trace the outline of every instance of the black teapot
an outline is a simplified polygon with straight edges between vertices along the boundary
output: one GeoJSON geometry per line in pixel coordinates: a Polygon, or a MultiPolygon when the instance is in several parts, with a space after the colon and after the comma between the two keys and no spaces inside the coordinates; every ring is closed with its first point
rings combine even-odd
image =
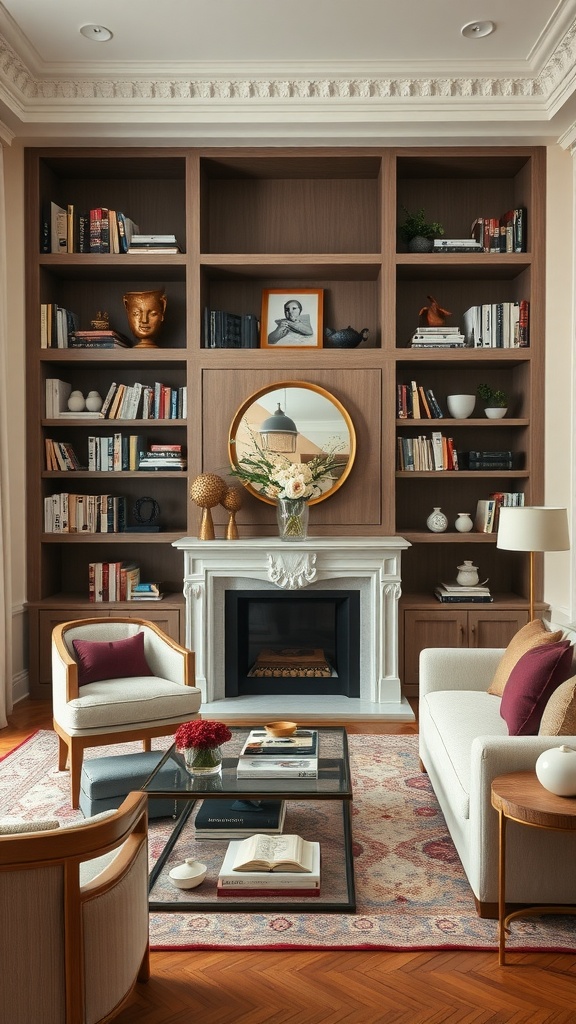
{"type": "Polygon", "coordinates": [[[334,331],[327,328],[325,330],[326,347],[345,348],[352,348],[356,347],[363,341],[367,339],[369,332],[369,328],[364,328],[359,332],[348,326],[347,328],[334,331]]]}

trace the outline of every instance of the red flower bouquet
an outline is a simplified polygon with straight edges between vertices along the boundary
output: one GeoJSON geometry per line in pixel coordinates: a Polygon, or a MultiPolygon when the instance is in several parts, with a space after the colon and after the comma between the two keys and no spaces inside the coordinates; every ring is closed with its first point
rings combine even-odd
{"type": "Polygon", "coordinates": [[[181,751],[189,748],[210,749],[219,746],[233,737],[229,728],[222,722],[203,720],[196,720],[180,725],[176,732],[175,739],[176,748],[181,751]]]}
{"type": "Polygon", "coordinates": [[[224,723],[205,720],[197,720],[182,724],[177,730],[175,736],[176,748],[182,752],[187,770],[191,775],[202,776],[218,774],[221,770],[222,764],[222,753],[219,745],[233,738],[230,730],[224,723]]]}

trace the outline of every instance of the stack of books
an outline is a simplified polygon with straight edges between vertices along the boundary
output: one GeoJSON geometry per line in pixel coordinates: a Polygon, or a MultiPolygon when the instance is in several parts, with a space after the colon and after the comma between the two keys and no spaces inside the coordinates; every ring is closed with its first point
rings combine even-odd
{"type": "Polygon", "coordinates": [[[512,470],[514,466],[513,454],[511,450],[485,450],[481,451],[471,450],[471,451],[459,453],[461,468],[464,469],[480,471],[491,471],[512,470]]]}
{"type": "Polygon", "coordinates": [[[239,840],[254,835],[255,833],[271,835],[282,833],[286,811],[285,800],[260,800],[238,799],[234,800],[204,799],[195,817],[195,839],[200,840],[209,839],[226,840],[230,839],[239,840]]]}
{"type": "Polygon", "coordinates": [[[434,252],[450,252],[454,253],[471,252],[483,252],[483,247],[482,243],[474,238],[469,238],[453,239],[434,239],[434,252]]]}
{"type": "Polygon", "coordinates": [[[230,842],[217,880],[217,896],[224,897],[313,897],[320,895],[320,843],[307,841],[296,835],[271,836],[262,834],[257,834],[243,840],[230,842]]]}
{"type": "Polygon", "coordinates": [[[255,729],[250,732],[238,758],[237,775],[238,779],[271,779],[294,778],[301,779],[318,777],[318,730],[298,729],[291,737],[273,737],[264,730],[255,729]]]}
{"type": "Polygon", "coordinates": [[[411,340],[411,347],[416,348],[462,348],[466,346],[466,342],[465,335],[461,333],[459,327],[452,327],[442,326],[440,327],[419,327],[414,333],[411,340]]]}
{"type": "Polygon", "coordinates": [[[187,461],[182,444],[150,444],[148,450],[140,453],[138,464],[138,469],[144,471],[158,470],[167,471],[178,471],[186,469],[187,461]]]}
{"type": "Polygon", "coordinates": [[[162,584],[158,582],[138,582],[132,586],[127,599],[135,601],[158,601],[163,599],[164,595],[162,591],[162,584]]]}
{"type": "Polygon", "coordinates": [[[68,338],[68,344],[63,347],[74,348],[92,348],[103,349],[126,348],[132,347],[131,341],[124,335],[114,330],[108,329],[109,330],[102,329],[98,330],[76,330],[71,332],[68,338]]]}
{"type": "Polygon", "coordinates": [[[134,233],[131,237],[129,245],[127,250],[128,254],[155,254],[159,255],[176,254],[182,252],[174,234],[146,234],[134,233]]]}
{"type": "Polygon", "coordinates": [[[484,585],[468,586],[462,586],[455,581],[448,583],[441,583],[435,589],[434,593],[437,599],[442,603],[491,603],[493,600],[488,587],[484,585]]]}

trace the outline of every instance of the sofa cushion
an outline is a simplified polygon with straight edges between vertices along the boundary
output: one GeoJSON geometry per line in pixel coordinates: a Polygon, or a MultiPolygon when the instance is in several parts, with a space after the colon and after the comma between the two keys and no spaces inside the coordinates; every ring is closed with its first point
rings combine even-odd
{"type": "Polygon", "coordinates": [[[539,730],[539,735],[553,736],[558,735],[576,735],[576,676],[573,676],[559,685],[549,698],[544,709],[539,730]]]}
{"type": "Polygon", "coordinates": [[[117,641],[95,641],[76,639],[72,641],[78,663],[78,682],[80,686],[106,679],[153,675],[144,655],[144,634],[140,631],[134,635],[117,641]]]}
{"type": "Polygon", "coordinates": [[[528,623],[519,630],[511,640],[500,661],[488,690],[490,694],[502,696],[505,687],[512,670],[522,656],[529,650],[535,647],[557,642],[562,639],[562,629],[552,632],[548,631],[544,624],[539,618],[528,623]]]}
{"type": "Polygon", "coordinates": [[[536,647],[526,652],[512,669],[501,700],[500,713],[508,726],[509,735],[537,735],[541,718],[548,700],[553,691],[566,680],[571,670],[572,660],[572,647],[569,640],[536,647]]]}
{"type": "Polygon", "coordinates": [[[468,819],[472,769],[471,752],[473,741],[479,735],[507,737],[507,728],[499,713],[500,700],[484,691],[468,691],[460,690],[456,696],[454,691],[433,691],[422,697],[420,714],[427,721],[426,744],[434,763],[442,777],[442,782],[455,815],[463,819],[468,819]]]}
{"type": "Polygon", "coordinates": [[[92,732],[99,729],[129,725],[181,721],[191,718],[199,711],[202,691],[198,688],[175,683],[165,678],[149,677],[122,678],[112,685],[106,681],[87,684],[80,689],[79,696],[63,705],[59,712],[59,724],[76,732],[85,730],[92,732]]]}

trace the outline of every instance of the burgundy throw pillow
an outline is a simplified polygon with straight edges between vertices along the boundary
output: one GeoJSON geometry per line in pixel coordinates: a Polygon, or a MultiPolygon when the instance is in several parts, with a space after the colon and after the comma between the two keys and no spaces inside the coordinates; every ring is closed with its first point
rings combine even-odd
{"type": "Polygon", "coordinates": [[[117,641],[101,641],[73,640],[73,646],[77,656],[79,685],[119,677],[149,676],[153,674],[149,667],[144,654],[144,634],[140,632],[133,636],[117,641]]]}
{"type": "Polygon", "coordinates": [[[568,640],[539,646],[528,650],[519,660],[510,673],[501,701],[500,714],[508,726],[509,735],[537,735],[541,719],[548,700],[553,691],[570,676],[572,669],[573,648],[568,640]]]}

